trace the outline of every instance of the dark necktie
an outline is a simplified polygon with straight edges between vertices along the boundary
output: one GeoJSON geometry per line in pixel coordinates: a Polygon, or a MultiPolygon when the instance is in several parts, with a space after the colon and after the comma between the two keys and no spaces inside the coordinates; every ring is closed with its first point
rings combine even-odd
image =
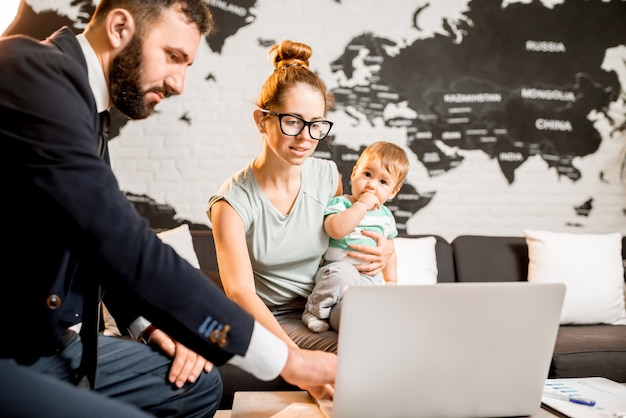
{"type": "Polygon", "coordinates": [[[99,114],[99,127],[98,148],[98,152],[101,158],[108,164],[110,163],[109,159],[108,150],[108,146],[110,127],[110,112],[105,110],[99,114]]]}
{"type": "MultiPolygon", "coordinates": [[[[90,277],[82,277],[88,281],[85,285],[85,289],[83,297],[83,309],[82,324],[80,334],[83,347],[83,351],[80,365],[76,377],[79,386],[94,389],[97,369],[97,341],[99,330],[101,291],[100,284],[89,280],[90,277]]],[[[110,124],[110,114],[107,110],[99,114],[98,155],[109,165],[108,145],[110,124]]]]}

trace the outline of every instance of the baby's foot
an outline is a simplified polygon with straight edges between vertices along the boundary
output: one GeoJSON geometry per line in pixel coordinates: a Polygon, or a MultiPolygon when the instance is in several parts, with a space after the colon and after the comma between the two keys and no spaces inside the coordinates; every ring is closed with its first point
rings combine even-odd
{"type": "Polygon", "coordinates": [[[327,321],[322,319],[318,318],[311,313],[307,311],[305,311],[302,316],[302,320],[307,326],[311,331],[318,332],[323,332],[329,330],[329,325],[327,321]]]}

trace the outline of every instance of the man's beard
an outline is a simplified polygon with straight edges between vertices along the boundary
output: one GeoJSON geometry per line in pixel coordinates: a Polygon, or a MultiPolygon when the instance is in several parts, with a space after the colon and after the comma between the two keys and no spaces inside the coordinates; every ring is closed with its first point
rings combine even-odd
{"type": "Polygon", "coordinates": [[[145,104],[145,91],[142,91],[140,83],[142,74],[144,67],[142,60],[142,43],[140,37],[135,35],[126,48],[119,53],[113,60],[110,71],[111,95],[112,101],[115,107],[128,117],[132,119],[144,119],[151,115],[156,103],[145,104]]]}

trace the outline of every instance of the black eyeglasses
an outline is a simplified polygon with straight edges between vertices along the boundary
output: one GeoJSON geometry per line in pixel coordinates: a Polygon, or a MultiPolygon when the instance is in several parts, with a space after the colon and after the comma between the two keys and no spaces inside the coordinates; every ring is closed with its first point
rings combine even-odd
{"type": "Polygon", "coordinates": [[[289,136],[296,136],[300,134],[307,125],[308,127],[308,131],[311,138],[317,140],[322,140],[326,138],[330,131],[334,123],[326,120],[307,121],[293,114],[281,113],[277,113],[269,110],[259,109],[263,112],[271,116],[275,116],[279,118],[279,125],[283,134],[289,136]]]}

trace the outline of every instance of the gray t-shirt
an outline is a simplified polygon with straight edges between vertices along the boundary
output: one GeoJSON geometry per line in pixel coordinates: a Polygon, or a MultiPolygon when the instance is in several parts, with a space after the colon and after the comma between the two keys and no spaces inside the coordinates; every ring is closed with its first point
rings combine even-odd
{"type": "Polygon", "coordinates": [[[321,258],[327,247],[329,238],[323,228],[324,212],[328,201],[337,191],[339,176],[337,167],[334,161],[309,157],[301,167],[301,188],[290,214],[286,215],[277,210],[266,197],[255,179],[251,163],[224,183],[216,194],[210,198],[208,212],[209,220],[212,203],[222,199],[226,200],[242,218],[246,231],[246,240],[255,278],[256,292],[267,306],[284,305],[299,296],[306,297],[311,293],[314,285],[314,276],[319,267],[321,258]]]}

